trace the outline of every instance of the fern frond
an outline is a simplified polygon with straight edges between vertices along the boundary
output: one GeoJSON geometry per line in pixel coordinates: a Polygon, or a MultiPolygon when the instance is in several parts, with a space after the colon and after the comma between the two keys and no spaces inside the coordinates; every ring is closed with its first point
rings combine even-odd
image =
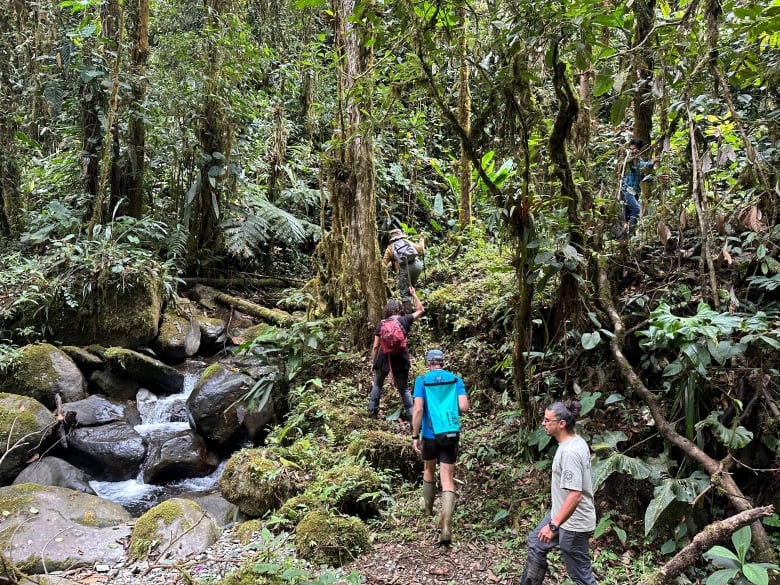
{"type": "Polygon", "coordinates": [[[244,218],[225,221],[222,226],[225,244],[229,255],[250,259],[262,254],[262,248],[270,240],[270,224],[262,217],[255,215],[249,215],[244,218]]]}

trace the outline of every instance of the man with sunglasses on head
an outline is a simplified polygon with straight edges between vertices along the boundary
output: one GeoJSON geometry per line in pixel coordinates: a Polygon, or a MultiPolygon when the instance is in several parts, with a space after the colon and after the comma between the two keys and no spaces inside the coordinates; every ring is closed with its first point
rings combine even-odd
{"type": "Polygon", "coordinates": [[[547,555],[552,548],[558,546],[569,576],[576,585],[597,585],[592,569],[589,553],[589,539],[596,526],[596,515],[593,496],[590,449],[587,444],[576,432],[574,427],[581,410],[581,405],[578,401],[554,402],[545,410],[543,424],[546,433],[559,443],[553,460],[551,489],[552,509],[528,536],[528,549],[526,565],[519,585],[542,585],[548,568],[547,555]]]}

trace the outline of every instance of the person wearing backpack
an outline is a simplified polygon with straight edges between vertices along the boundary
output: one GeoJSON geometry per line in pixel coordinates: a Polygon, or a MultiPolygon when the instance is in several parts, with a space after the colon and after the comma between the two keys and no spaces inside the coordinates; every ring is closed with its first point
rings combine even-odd
{"type": "Polygon", "coordinates": [[[436,464],[440,463],[441,505],[439,538],[438,545],[448,546],[452,539],[452,520],[456,499],[454,480],[454,470],[459,450],[460,426],[460,414],[468,410],[469,403],[463,379],[444,368],[444,353],[438,349],[431,349],[426,356],[428,372],[416,378],[414,389],[414,407],[412,421],[412,448],[422,456],[424,465],[423,478],[423,513],[432,516],[436,489],[436,464]]]}
{"type": "Polygon", "coordinates": [[[420,274],[423,268],[422,262],[419,257],[424,251],[424,237],[421,233],[417,244],[412,243],[405,235],[401,229],[396,228],[389,232],[389,244],[385,250],[383,257],[383,262],[388,268],[395,270],[402,303],[405,313],[413,312],[413,300],[409,292],[410,288],[415,287],[420,274]]]}
{"type": "Polygon", "coordinates": [[[386,304],[383,314],[383,319],[376,325],[371,355],[373,374],[373,381],[368,406],[369,417],[374,418],[378,417],[381,394],[385,380],[390,373],[391,380],[398,392],[404,408],[403,415],[411,421],[413,404],[409,388],[409,374],[411,363],[406,341],[411,325],[423,315],[424,308],[414,288],[410,288],[409,293],[415,304],[415,312],[403,314],[402,305],[398,300],[392,299],[386,304]]]}

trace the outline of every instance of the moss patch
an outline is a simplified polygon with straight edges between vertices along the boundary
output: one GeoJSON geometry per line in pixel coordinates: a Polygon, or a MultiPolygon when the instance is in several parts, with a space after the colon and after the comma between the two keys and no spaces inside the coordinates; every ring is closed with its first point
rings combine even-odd
{"type": "Polygon", "coordinates": [[[339,566],[355,560],[359,556],[372,548],[368,529],[360,519],[352,517],[344,517],[332,515],[321,511],[312,511],[303,518],[296,529],[295,542],[296,550],[300,556],[314,563],[339,566]]]}
{"type": "Polygon", "coordinates": [[[186,519],[182,500],[168,500],[151,509],[139,518],[136,522],[131,536],[130,549],[131,557],[139,559],[145,558],[159,538],[160,525],[170,525],[177,519],[183,519],[185,528],[189,528],[190,524],[186,519]]]}

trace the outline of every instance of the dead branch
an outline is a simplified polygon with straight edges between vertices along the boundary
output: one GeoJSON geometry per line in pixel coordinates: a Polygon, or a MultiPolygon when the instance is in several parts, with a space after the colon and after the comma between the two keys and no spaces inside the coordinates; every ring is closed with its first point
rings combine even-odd
{"type": "Polygon", "coordinates": [[[769,516],[774,512],[773,505],[746,510],[736,515],[711,524],[694,537],[692,541],[664,565],[641,581],[640,585],[669,585],[676,583],[676,579],[684,570],[690,566],[705,552],[715,545],[724,541],[733,533],[744,526],[754,523],[760,518],[769,516]]]}

